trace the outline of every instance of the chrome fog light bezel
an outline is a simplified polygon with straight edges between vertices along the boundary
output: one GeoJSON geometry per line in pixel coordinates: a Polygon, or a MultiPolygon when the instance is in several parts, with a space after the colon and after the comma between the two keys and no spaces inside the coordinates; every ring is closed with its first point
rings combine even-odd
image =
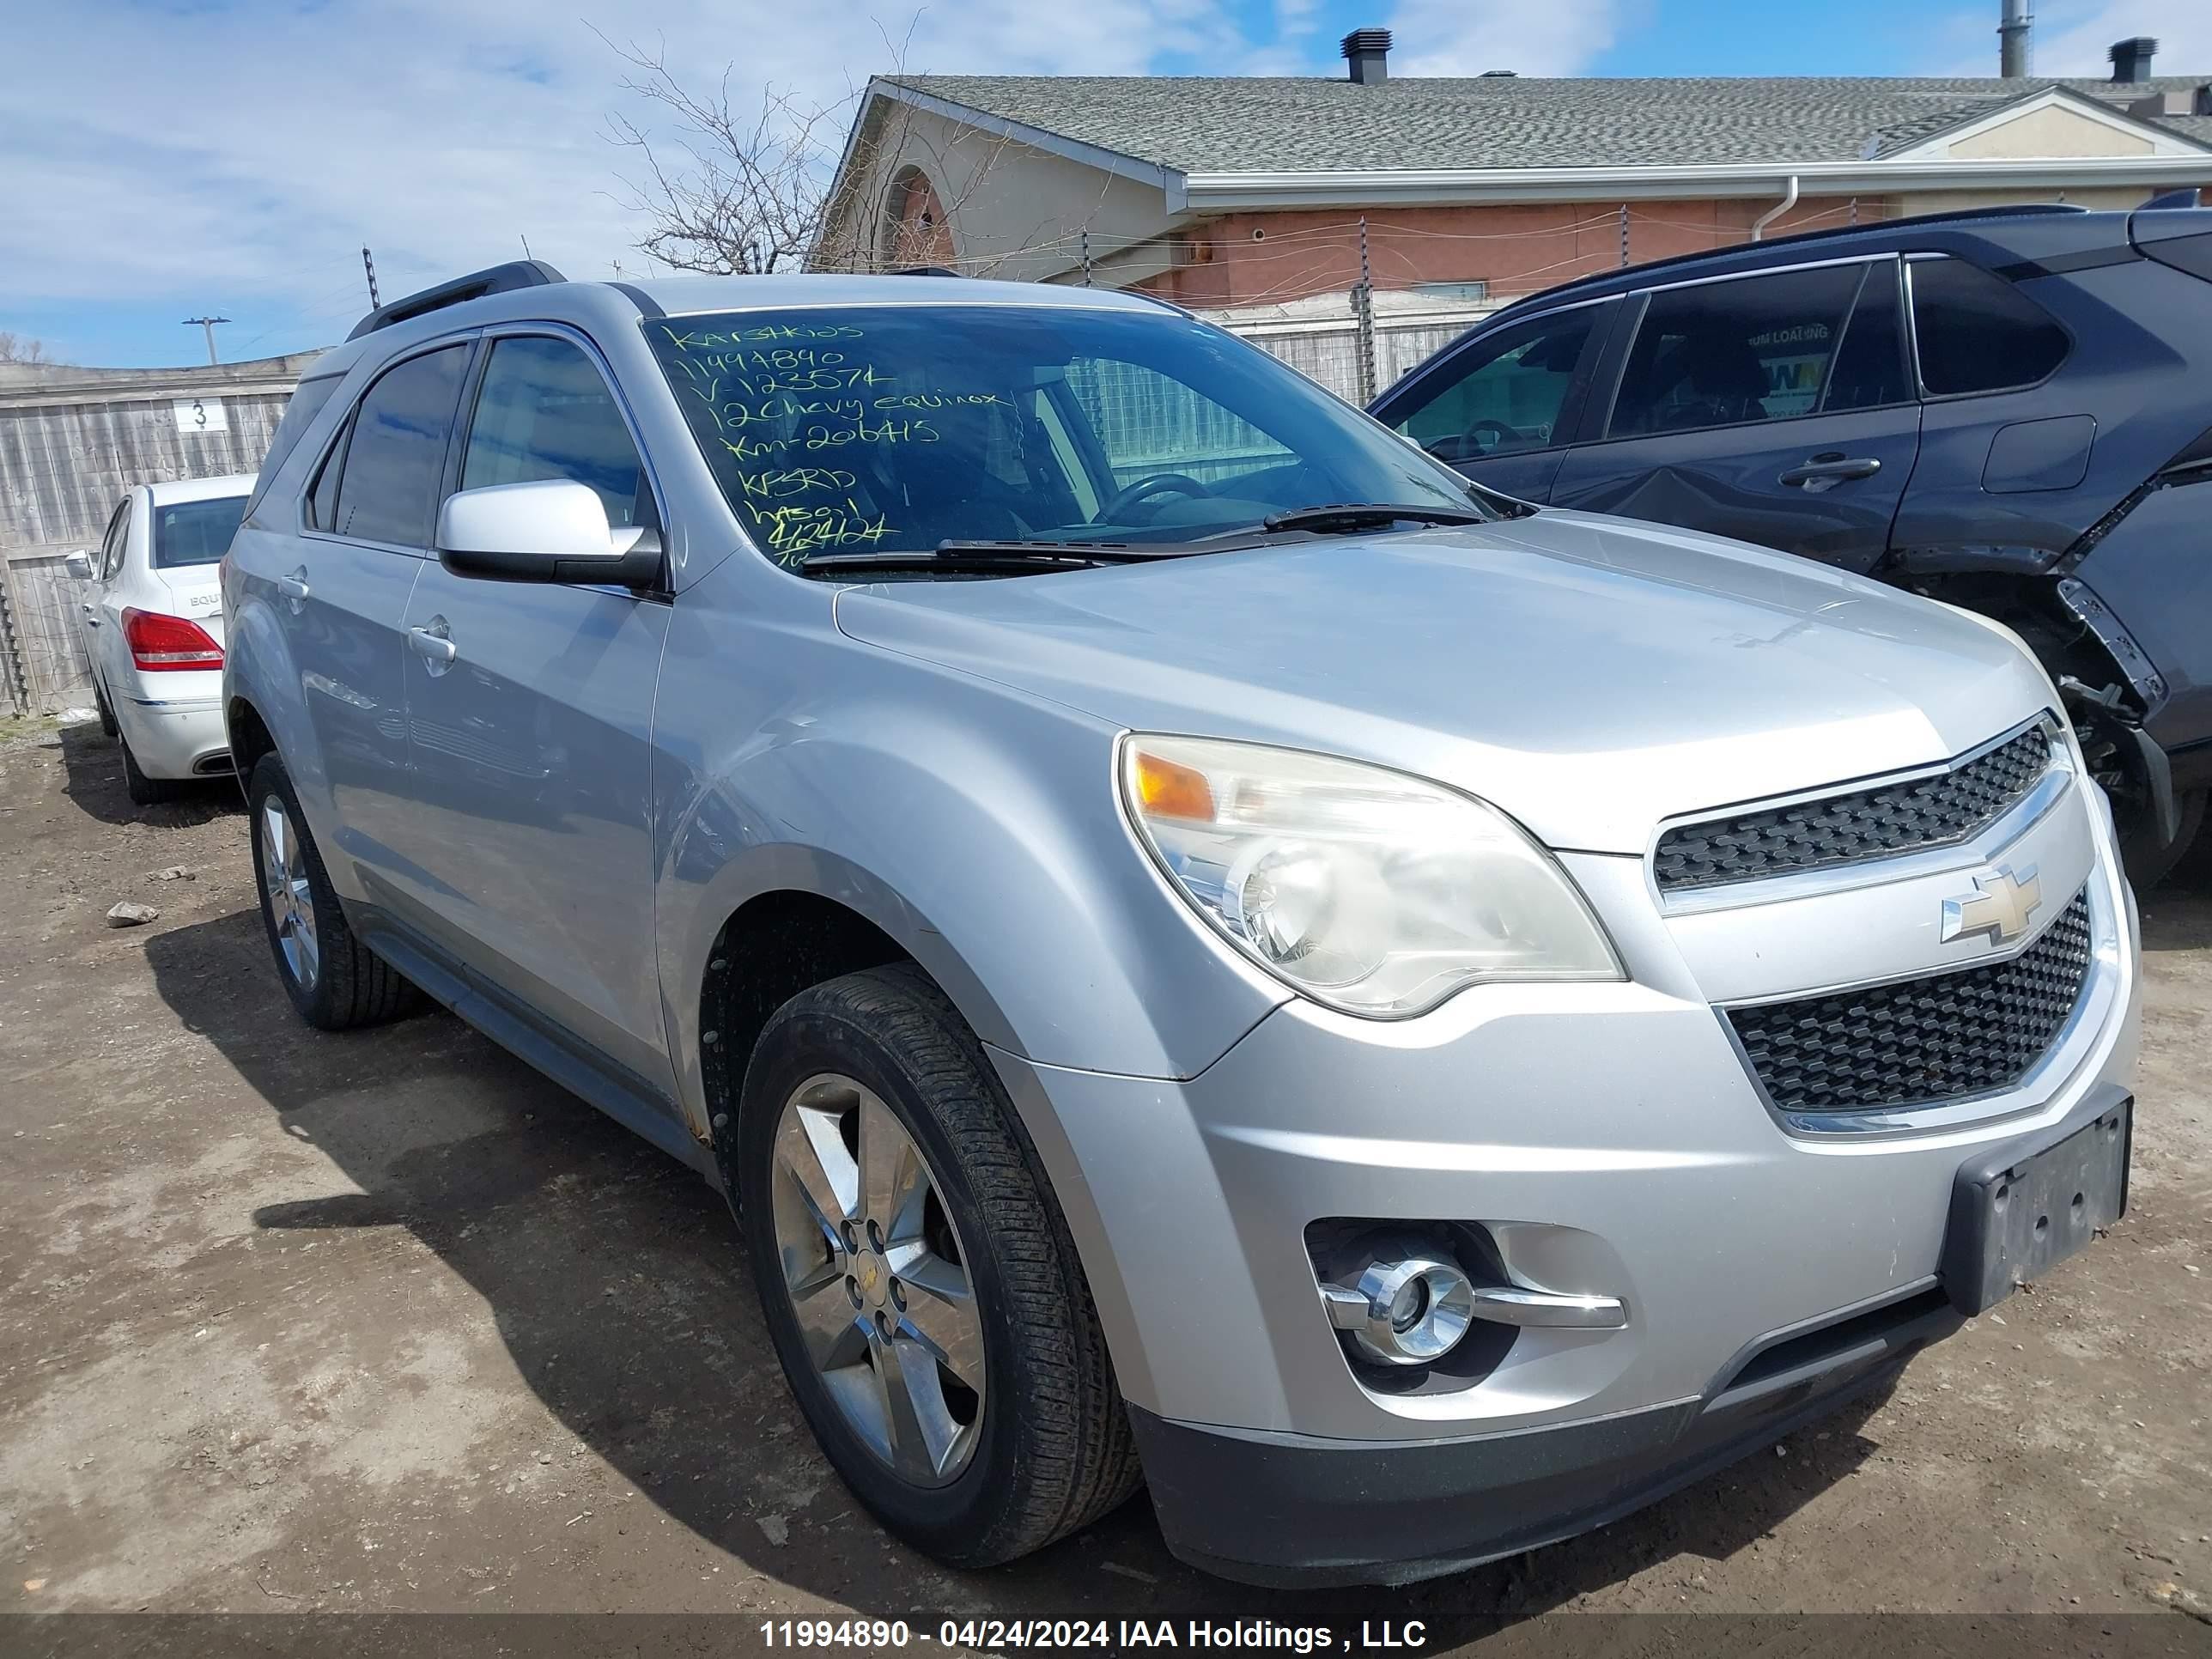
{"type": "Polygon", "coordinates": [[[1451,1352],[1466,1336],[1474,1319],[1474,1287],[1468,1273],[1455,1262],[1433,1255],[1417,1255],[1393,1260],[1379,1259],[1368,1263],[1353,1285],[1324,1285],[1332,1322],[1346,1333],[1362,1356],[1381,1364],[1405,1367],[1432,1364],[1451,1352]],[[1403,1297],[1417,1297],[1411,1316],[1404,1311],[1403,1297]]]}

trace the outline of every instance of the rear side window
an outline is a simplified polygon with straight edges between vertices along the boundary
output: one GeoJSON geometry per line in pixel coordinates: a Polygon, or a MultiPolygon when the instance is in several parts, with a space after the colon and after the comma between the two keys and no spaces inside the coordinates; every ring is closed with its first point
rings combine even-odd
{"type": "Polygon", "coordinates": [[[1815,412],[1820,410],[1844,323],[1862,281],[1863,267],[1850,265],[1779,272],[1659,292],[1651,295],[1626,364],[1606,435],[1622,437],[1778,420],[1815,412]]]}
{"type": "Polygon", "coordinates": [[[246,503],[245,514],[250,514],[258,506],[270,481],[337,389],[344,376],[341,374],[301,380],[295,390],[260,465],[258,479],[246,503]]]}
{"type": "Polygon", "coordinates": [[[344,448],[331,528],[347,537],[413,547],[426,546],[468,349],[459,343],[406,360],[385,373],[368,390],[355,411],[351,439],[344,448]]]}
{"type": "Polygon", "coordinates": [[[126,542],[131,501],[127,495],[112,514],[102,546],[98,574],[101,580],[111,580],[118,570],[126,542]]]}
{"type": "Polygon", "coordinates": [[[526,482],[567,480],[586,483],[601,496],[611,526],[617,528],[655,523],[650,493],[645,486],[640,454],[605,380],[586,353],[568,340],[543,337],[509,337],[493,343],[470,428],[459,485],[462,489],[526,482]]]}
{"type": "Polygon", "coordinates": [[[227,551],[243,516],[246,497],[230,496],[156,506],[153,519],[152,562],[157,569],[211,564],[219,562],[227,551]]]}
{"type": "Polygon", "coordinates": [[[1942,258],[1911,261],[1908,267],[1920,379],[1929,395],[1955,395],[2027,386],[2043,380],[2063,362],[2071,343],[2066,333],[2047,313],[2007,282],[1957,258],[1942,258]]]}
{"type": "Polygon", "coordinates": [[[1559,429],[1567,398],[1595,322],[1607,307],[1587,306],[1510,328],[1463,350],[1420,394],[1425,400],[1401,413],[1395,428],[1440,460],[1458,462],[1547,447],[1565,437],[1559,429]]]}

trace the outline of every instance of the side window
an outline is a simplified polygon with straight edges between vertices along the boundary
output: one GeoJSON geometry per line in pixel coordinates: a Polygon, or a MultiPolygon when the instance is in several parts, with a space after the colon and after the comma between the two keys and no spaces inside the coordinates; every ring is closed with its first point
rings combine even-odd
{"type": "Polygon", "coordinates": [[[1893,258],[1869,265],[1836,355],[1822,408],[1824,413],[1869,409],[1912,401],[1905,365],[1896,262],[1893,258]]]}
{"type": "Polygon", "coordinates": [[[1396,428],[1440,460],[1456,462],[1550,446],[1556,440],[1569,392],[1595,324],[1607,307],[1593,304],[1502,331],[1486,342],[1464,350],[1422,394],[1427,400],[1401,416],[1396,428]]]}
{"type": "Polygon", "coordinates": [[[1608,437],[1656,434],[1789,418],[1819,410],[1844,325],[1863,277],[1862,266],[1844,265],[1719,281],[1652,294],[1628,357],[1607,429],[1608,437]]]}
{"type": "Polygon", "coordinates": [[[601,497],[611,525],[617,528],[657,523],[637,448],[599,368],[580,347],[562,338],[534,336],[501,337],[493,343],[470,426],[459,483],[461,489],[546,480],[573,480],[590,486],[601,497]]]}
{"type": "Polygon", "coordinates": [[[127,523],[130,507],[130,498],[126,496],[118,506],[112,514],[101,543],[94,573],[96,580],[106,580],[109,579],[118,563],[124,529],[127,523]]]}
{"type": "Polygon", "coordinates": [[[131,497],[127,496],[118,508],[112,525],[100,574],[102,580],[112,580],[118,572],[127,547],[133,515],[131,497]]]}
{"type": "Polygon", "coordinates": [[[245,516],[250,517],[259,503],[269,485],[321,410],[326,405],[343,378],[343,374],[304,380],[295,387],[259,466],[257,480],[246,505],[245,516]]]}
{"type": "Polygon", "coordinates": [[[2032,386],[2047,377],[2064,360],[2070,344],[2068,335],[2048,314],[2009,283],[1964,261],[1948,257],[1910,261],[1908,268],[1921,382],[1929,395],[1954,395],[2032,386]]]}
{"type": "Polygon", "coordinates": [[[370,386],[354,414],[352,438],[344,448],[331,527],[343,536],[413,547],[428,545],[432,508],[441,481],[446,450],[468,350],[458,343],[410,359],[388,370],[370,386]]]}
{"type": "Polygon", "coordinates": [[[342,423],[310,487],[306,510],[307,521],[312,527],[326,531],[335,529],[337,487],[352,423],[349,417],[342,423]]]}

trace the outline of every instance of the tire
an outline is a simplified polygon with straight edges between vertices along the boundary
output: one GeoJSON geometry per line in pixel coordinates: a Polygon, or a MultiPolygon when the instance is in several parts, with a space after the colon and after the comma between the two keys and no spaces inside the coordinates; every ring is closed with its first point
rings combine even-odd
{"type": "Polygon", "coordinates": [[[263,920],[280,979],[296,1011],[312,1026],[333,1032],[385,1023],[410,1011],[418,995],[411,984],[355,938],[304,819],[293,787],[279,758],[273,752],[262,757],[251,773],[247,791],[255,874],[263,920]]]}
{"type": "Polygon", "coordinates": [[[1128,1498],[1141,1483],[1135,1448],[1087,1285],[1062,1216],[978,1041],[936,987],[908,963],[848,975],[802,992],[772,1016],[751,1054],[739,1109],[736,1168],[747,1248],[768,1328],[799,1407],[832,1466],[863,1504],[897,1538],[951,1565],[975,1568],[1009,1562],[1091,1522],[1128,1498]],[[823,1227],[823,1205],[802,1212],[787,1158],[823,1146],[818,1175],[845,1153],[855,1193],[878,1110],[888,1114],[918,1159],[928,1194],[871,1249],[878,1218],[860,1198],[823,1227]],[[924,1433],[920,1455],[897,1462],[868,1425],[890,1397],[869,1391],[878,1352],[899,1354],[914,1426],[939,1407],[938,1426],[954,1430],[942,1468],[927,1466],[938,1449],[924,1433]],[[942,1334],[961,1306],[913,1289],[964,1274],[975,1326],[972,1339],[928,1348],[914,1326],[942,1334]],[[966,1420],[959,1419],[960,1377],[981,1355],[966,1420]],[[842,1255],[831,1243],[842,1220],[859,1228],[842,1255]],[[834,1121],[839,1139],[805,1139],[802,1102],[818,1136],[834,1121]],[[829,1348],[866,1356],[842,1368],[828,1367],[829,1348]],[[893,1242],[912,1221],[918,1245],[893,1242]]]}
{"type": "MultiPolygon", "coordinates": [[[[2178,799],[2178,833],[2171,843],[2160,846],[2148,826],[2123,817],[2118,819],[2119,848],[2125,872],[2139,896],[2149,893],[2176,872],[2201,836],[2207,811],[2209,791],[2200,789],[2182,793],[2178,799]]],[[[2202,875],[2202,860],[2191,860],[2190,869],[2202,875]]]]}
{"type": "Polygon", "coordinates": [[[126,735],[118,731],[127,792],[131,803],[143,806],[176,801],[186,793],[188,786],[184,781],[149,776],[141,769],[126,735]]]}
{"type": "Polygon", "coordinates": [[[111,738],[119,736],[119,729],[116,718],[103,686],[95,675],[93,684],[95,694],[95,705],[100,726],[104,733],[111,738]]]}

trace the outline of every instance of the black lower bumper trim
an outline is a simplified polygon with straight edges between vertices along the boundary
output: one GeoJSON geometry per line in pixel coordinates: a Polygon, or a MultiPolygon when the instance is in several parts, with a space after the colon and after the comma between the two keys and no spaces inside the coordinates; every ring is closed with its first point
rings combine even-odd
{"type": "Polygon", "coordinates": [[[1368,1443],[1228,1431],[1179,1423],[1131,1408],[1149,1488],[1169,1547],[1180,1559],[1224,1577],[1259,1584],[1311,1586],[1411,1583],[1478,1565],[1597,1528],[1693,1482],[1892,1379],[1914,1351],[1959,1328],[1957,1311],[1917,1296],[1877,1338],[1856,1320],[1850,1340],[1827,1358],[1710,1398],[1553,1428],[1450,1440],[1368,1443]]]}

